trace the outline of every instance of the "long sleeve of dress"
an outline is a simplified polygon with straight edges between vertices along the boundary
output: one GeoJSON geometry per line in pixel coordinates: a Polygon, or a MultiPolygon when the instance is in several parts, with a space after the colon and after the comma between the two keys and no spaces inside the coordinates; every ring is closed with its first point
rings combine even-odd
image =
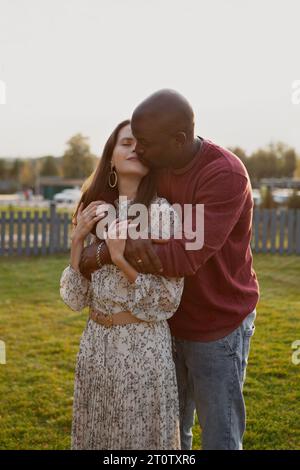
{"type": "MultiPolygon", "coordinates": [[[[156,321],[165,320],[171,317],[176,311],[179,306],[184,286],[184,277],[169,277],[158,275],[139,273],[134,283],[131,283],[128,290],[128,307],[132,314],[142,320],[149,321],[156,321]]],[[[163,238],[168,238],[172,232],[177,230],[180,223],[179,216],[166,199],[162,198],[159,203],[154,207],[151,213],[151,227],[152,233],[156,238],[159,234],[163,238]],[[165,222],[169,220],[169,224],[165,222]]]]}
{"type": "Polygon", "coordinates": [[[60,295],[65,304],[69,306],[72,310],[77,311],[81,311],[82,309],[90,304],[91,296],[91,283],[79,272],[73,269],[71,265],[69,265],[63,270],[60,280],[60,295]]]}
{"type": "Polygon", "coordinates": [[[156,321],[165,320],[171,317],[176,311],[180,303],[181,297],[183,290],[184,282],[184,278],[168,278],[157,275],[139,273],[136,279],[136,281],[129,286],[127,305],[132,314],[142,320],[147,321],[156,321]]]}

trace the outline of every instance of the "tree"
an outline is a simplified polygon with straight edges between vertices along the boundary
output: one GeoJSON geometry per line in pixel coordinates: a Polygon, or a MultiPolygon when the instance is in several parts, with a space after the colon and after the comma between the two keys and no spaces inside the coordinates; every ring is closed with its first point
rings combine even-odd
{"type": "Polygon", "coordinates": [[[270,144],[269,148],[272,153],[276,156],[277,160],[277,177],[292,177],[296,167],[297,155],[294,149],[289,147],[285,144],[281,142],[276,143],[278,144],[270,144]]]}
{"type": "Polygon", "coordinates": [[[288,202],[288,208],[291,209],[300,209],[300,195],[299,195],[297,190],[293,190],[293,192],[291,196],[289,197],[288,202]]]}
{"type": "Polygon", "coordinates": [[[259,180],[262,178],[273,176],[275,161],[275,157],[272,157],[267,150],[263,149],[258,149],[250,156],[249,161],[247,167],[249,174],[251,178],[259,180]]]}
{"type": "Polygon", "coordinates": [[[293,175],[295,171],[297,163],[297,155],[294,149],[289,149],[285,152],[284,157],[283,171],[285,176],[289,177],[293,177],[293,175]]]}
{"type": "Polygon", "coordinates": [[[91,154],[90,149],[88,142],[88,138],[83,136],[80,133],[75,135],[67,142],[68,148],[65,152],[63,156],[63,160],[62,164],[63,170],[63,174],[65,178],[84,178],[91,174],[94,169],[94,159],[95,157],[91,154]]]}
{"type": "Polygon", "coordinates": [[[240,158],[241,162],[242,161],[245,165],[247,161],[247,156],[245,150],[240,147],[233,147],[228,149],[230,150],[230,151],[240,158]]]}
{"type": "Polygon", "coordinates": [[[59,169],[56,160],[56,158],[52,156],[48,156],[44,157],[41,163],[41,167],[40,174],[42,176],[55,176],[59,175],[59,169]]]}
{"type": "Polygon", "coordinates": [[[10,170],[10,176],[18,181],[19,181],[20,174],[23,163],[22,162],[20,159],[15,159],[12,166],[10,170]]]}
{"type": "Polygon", "coordinates": [[[282,177],[292,177],[296,167],[297,156],[296,151],[285,144],[281,142],[269,144],[266,148],[261,148],[255,151],[247,160],[246,164],[250,177],[260,180],[261,178],[282,177]]]}
{"type": "Polygon", "coordinates": [[[298,158],[296,162],[296,167],[294,171],[294,178],[299,178],[300,180],[300,158],[298,158]]]}
{"type": "Polygon", "coordinates": [[[277,205],[273,198],[272,192],[270,187],[265,187],[261,189],[262,197],[262,201],[260,207],[262,208],[269,209],[277,207],[277,205]]]}
{"type": "Polygon", "coordinates": [[[22,164],[20,172],[20,183],[24,186],[29,187],[33,187],[35,183],[35,174],[33,162],[28,160],[26,160],[22,162],[22,164]]]}
{"type": "Polygon", "coordinates": [[[0,159],[0,178],[5,180],[7,171],[6,167],[6,163],[4,159],[0,159]]]}

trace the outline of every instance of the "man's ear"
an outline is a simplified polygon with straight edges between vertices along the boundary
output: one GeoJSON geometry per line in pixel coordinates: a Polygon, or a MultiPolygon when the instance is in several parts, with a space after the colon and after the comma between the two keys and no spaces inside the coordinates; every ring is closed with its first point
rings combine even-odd
{"type": "Polygon", "coordinates": [[[176,143],[178,147],[183,147],[185,144],[187,140],[187,138],[186,133],[182,131],[179,131],[174,135],[176,143]]]}

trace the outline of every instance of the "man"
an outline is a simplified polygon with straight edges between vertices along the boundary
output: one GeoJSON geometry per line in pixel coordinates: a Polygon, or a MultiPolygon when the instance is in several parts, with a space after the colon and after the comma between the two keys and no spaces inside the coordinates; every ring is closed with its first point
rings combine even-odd
{"type": "MultiPolygon", "coordinates": [[[[150,239],[126,240],[125,258],[139,272],[185,277],[185,288],[179,308],[169,322],[174,341],[174,350],[179,392],[182,449],[190,449],[192,444],[192,430],[195,408],[202,431],[202,449],[241,449],[245,423],[245,406],[242,394],[251,337],[254,331],[254,322],[259,294],[258,284],[252,265],[252,255],[250,246],[253,205],[251,186],[248,174],[242,162],[230,152],[205,139],[194,135],[194,114],[190,105],[184,97],[172,90],[160,90],[149,97],[134,110],[131,121],[132,131],[137,141],[135,152],[144,164],[157,169],[159,174],[158,195],[164,197],[172,204],[178,203],[183,208],[185,204],[204,204],[204,245],[199,249],[186,250],[186,238],[172,238],[166,243],[155,244],[150,239]]],[[[98,268],[95,262],[95,247],[91,246],[84,254],[81,263],[81,272],[85,275],[98,268]]],[[[110,262],[107,250],[103,258],[110,262]]]]}

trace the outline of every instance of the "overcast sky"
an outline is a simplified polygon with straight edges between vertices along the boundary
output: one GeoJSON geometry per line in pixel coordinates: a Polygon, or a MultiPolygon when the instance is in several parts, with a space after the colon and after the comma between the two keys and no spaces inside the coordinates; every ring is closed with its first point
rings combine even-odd
{"type": "Polygon", "coordinates": [[[300,78],[300,0],[33,0],[0,0],[0,84],[6,84],[6,104],[0,104],[0,156],[38,156],[50,154],[58,156],[64,152],[66,141],[78,131],[89,137],[92,151],[98,156],[108,135],[119,121],[129,117],[136,104],[152,92],[165,87],[177,89],[189,99],[195,110],[197,134],[211,139],[224,146],[240,145],[249,152],[272,141],[282,140],[300,150],[300,105],[291,104],[292,82],[300,78]]]}

